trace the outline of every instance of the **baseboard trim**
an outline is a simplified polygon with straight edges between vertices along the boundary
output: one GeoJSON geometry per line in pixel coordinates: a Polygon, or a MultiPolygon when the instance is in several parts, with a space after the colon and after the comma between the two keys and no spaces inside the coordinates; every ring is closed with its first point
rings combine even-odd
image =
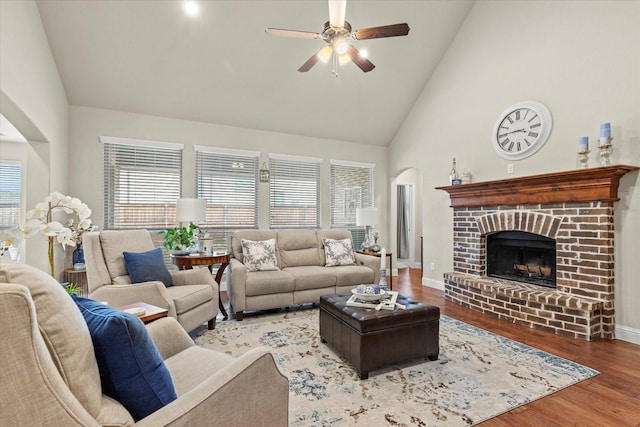
{"type": "Polygon", "coordinates": [[[422,285],[425,286],[444,291],[444,282],[428,278],[423,277],[422,280],[422,285]]]}
{"type": "Polygon", "coordinates": [[[615,332],[616,339],[617,339],[640,345],[640,329],[637,329],[621,325],[616,325],[615,332]]]}

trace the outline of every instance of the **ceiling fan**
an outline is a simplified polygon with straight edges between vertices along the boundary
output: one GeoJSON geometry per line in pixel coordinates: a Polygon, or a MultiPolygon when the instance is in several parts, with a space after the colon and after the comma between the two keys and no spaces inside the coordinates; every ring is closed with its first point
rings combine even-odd
{"type": "Polygon", "coordinates": [[[328,0],[329,10],[329,21],[325,22],[322,33],[274,28],[266,28],[266,34],[288,37],[312,39],[321,39],[328,44],[310,58],[297,70],[301,72],[307,72],[320,60],[327,62],[332,58],[333,66],[333,74],[337,76],[337,64],[343,65],[351,61],[355,64],[365,73],[374,69],[375,65],[359,52],[357,48],[348,42],[349,38],[360,40],[401,36],[406,36],[409,32],[410,28],[407,23],[395,24],[361,29],[353,31],[350,23],[345,20],[346,0],[328,0]]]}

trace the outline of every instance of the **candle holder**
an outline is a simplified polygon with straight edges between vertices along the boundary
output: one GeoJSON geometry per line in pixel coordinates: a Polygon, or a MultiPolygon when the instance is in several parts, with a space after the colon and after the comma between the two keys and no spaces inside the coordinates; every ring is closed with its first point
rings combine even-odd
{"type": "Polygon", "coordinates": [[[611,156],[613,149],[612,140],[614,139],[611,137],[600,137],[599,151],[600,163],[602,167],[610,166],[611,164],[610,156],[611,156]]]}
{"type": "Polygon", "coordinates": [[[381,290],[387,291],[386,273],[386,269],[381,269],[380,272],[380,277],[379,286],[381,290]]]}
{"type": "Polygon", "coordinates": [[[591,150],[588,150],[584,151],[580,151],[576,154],[578,154],[578,158],[580,165],[580,169],[584,169],[588,168],[589,155],[590,151],[591,150]]]}

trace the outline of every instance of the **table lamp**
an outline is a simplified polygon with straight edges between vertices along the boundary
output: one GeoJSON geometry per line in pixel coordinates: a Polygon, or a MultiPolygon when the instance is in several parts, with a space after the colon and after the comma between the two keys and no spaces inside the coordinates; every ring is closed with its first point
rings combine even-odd
{"type": "Polygon", "coordinates": [[[368,250],[371,246],[371,240],[370,242],[372,226],[375,224],[376,209],[371,207],[366,208],[356,208],[356,226],[365,226],[365,238],[361,246],[362,250],[368,250]]]}
{"type": "Polygon", "coordinates": [[[178,198],[176,205],[176,218],[179,223],[196,223],[205,221],[206,217],[206,205],[207,203],[205,199],[193,198],[178,198]]]}

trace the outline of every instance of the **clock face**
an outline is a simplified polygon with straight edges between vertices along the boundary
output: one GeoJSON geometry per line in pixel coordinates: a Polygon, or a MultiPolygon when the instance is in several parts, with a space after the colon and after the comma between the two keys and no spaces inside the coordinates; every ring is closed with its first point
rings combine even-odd
{"type": "Polygon", "coordinates": [[[539,150],[546,141],[550,133],[552,124],[550,111],[542,104],[535,101],[525,101],[514,105],[505,110],[498,120],[494,129],[493,140],[494,151],[501,157],[512,160],[518,160],[529,156],[539,150]]]}

